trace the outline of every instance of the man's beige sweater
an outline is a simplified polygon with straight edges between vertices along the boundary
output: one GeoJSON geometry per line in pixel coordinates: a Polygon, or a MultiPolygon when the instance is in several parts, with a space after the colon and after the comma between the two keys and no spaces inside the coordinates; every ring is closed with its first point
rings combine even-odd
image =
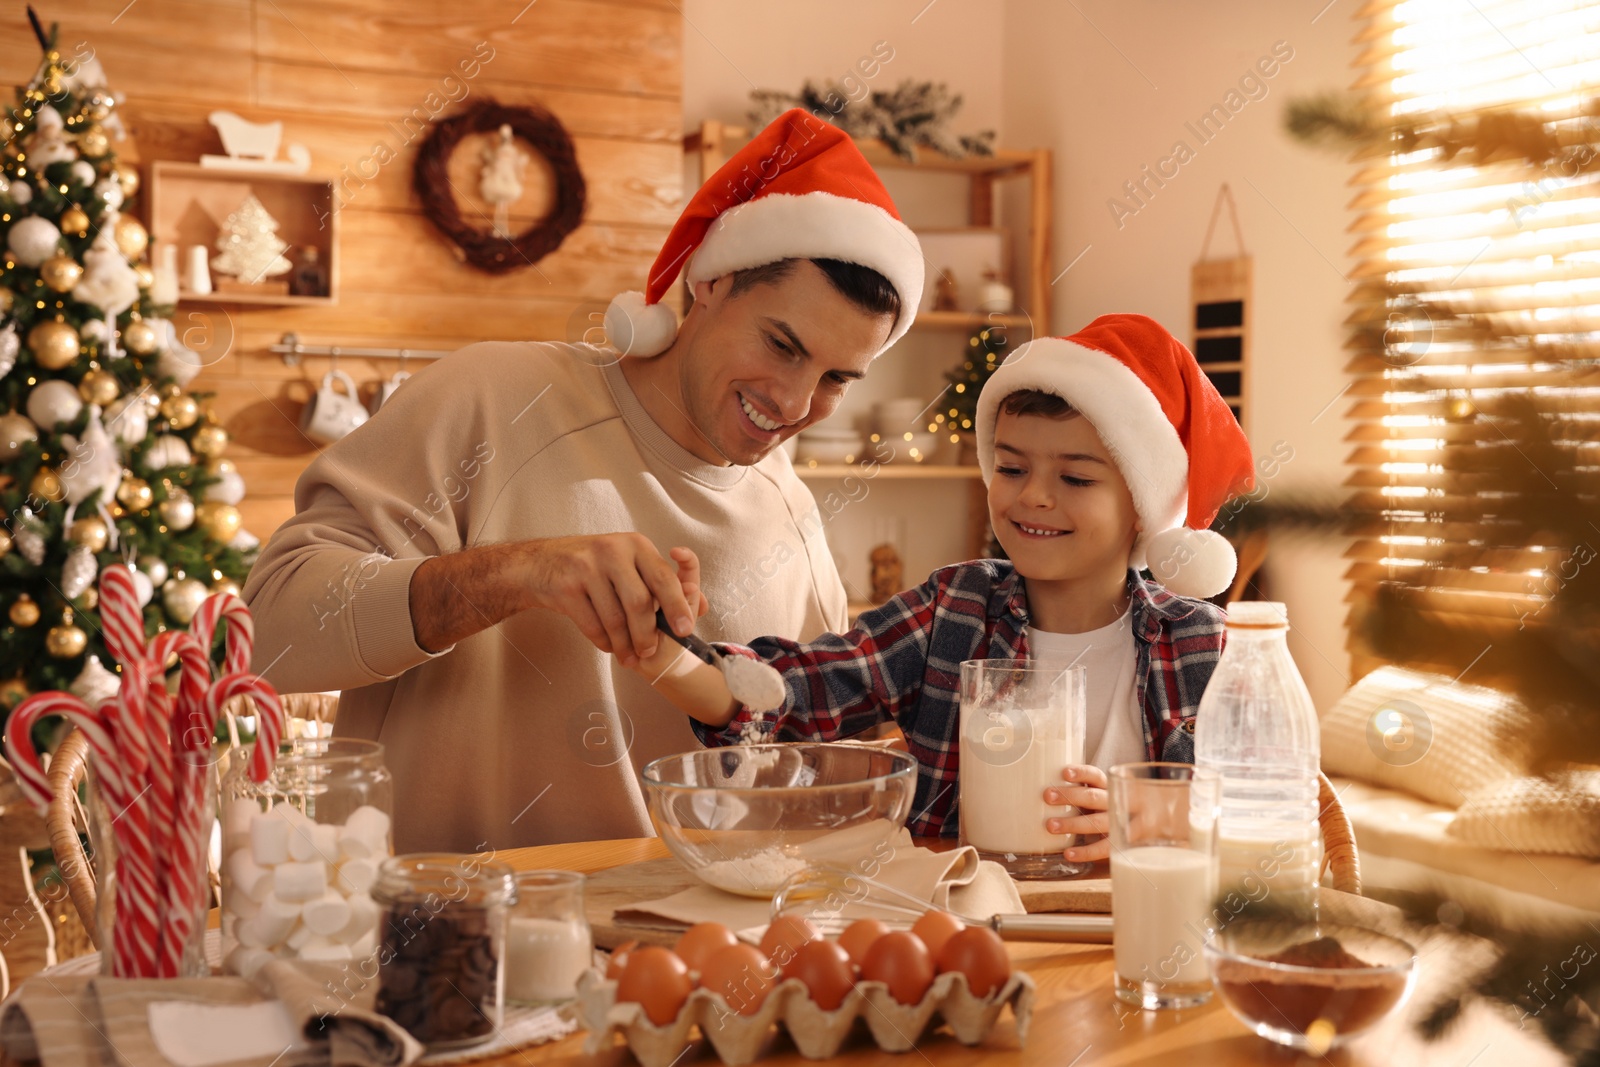
{"type": "Polygon", "coordinates": [[[802,639],[845,628],[846,598],[811,494],[780,450],[749,467],[707,465],[670,439],[639,404],[610,351],[585,345],[495,342],[468,346],[412,378],[367,425],[328,448],[309,466],[296,487],[297,515],[271,537],[244,590],[258,627],[255,668],[283,692],[343,690],[334,733],[381,741],[393,776],[396,849],[468,851],[652,834],[639,779],[640,768],[658,756],[699,748],[687,720],[637,676],[594,648],[567,617],[537,609],[507,619],[434,656],[417,646],[409,612],[409,581],[422,560],[466,547],[534,538],[638,531],[662,551],[683,544],[699,553],[712,610],[696,627],[706,639],[738,641],[769,633],[802,639]]]}

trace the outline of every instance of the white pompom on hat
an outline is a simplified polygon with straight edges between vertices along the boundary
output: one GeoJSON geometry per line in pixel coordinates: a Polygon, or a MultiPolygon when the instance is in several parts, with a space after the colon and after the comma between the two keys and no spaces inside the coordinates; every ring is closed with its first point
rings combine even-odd
{"type": "Polygon", "coordinates": [[[1130,566],[1149,569],[1156,580],[1176,594],[1206,599],[1228,589],[1238,564],[1230,542],[1208,528],[1226,501],[1253,487],[1254,469],[1249,443],[1228,406],[1186,347],[1152,318],[1129,314],[1103,315],[1073,336],[1035,339],[1014,351],[985,383],[977,405],[976,430],[979,461],[986,484],[995,468],[995,428],[1000,405],[1013,392],[1035,390],[1059,396],[1092,423],[1129,487],[1142,529],[1134,545],[1130,566]]]}
{"type": "Polygon", "coordinates": [[[924,287],[924,265],[918,238],[901,220],[883,184],[848,134],[801,109],[792,109],[777,118],[735,154],[700,187],[672,229],[651,269],[645,292],[628,291],[613,299],[603,319],[608,343],[630,357],[652,357],[668,350],[679,329],[675,312],[661,302],[681,272],[691,284],[792,258],[833,259],[868,267],[883,275],[898,292],[902,309],[879,355],[907,332],[914,318],[924,287]]]}

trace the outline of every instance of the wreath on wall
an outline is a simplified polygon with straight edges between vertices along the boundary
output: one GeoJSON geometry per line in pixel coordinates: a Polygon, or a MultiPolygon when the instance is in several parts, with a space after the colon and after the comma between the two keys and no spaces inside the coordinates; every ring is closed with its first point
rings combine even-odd
{"type": "Polygon", "coordinates": [[[459,251],[459,255],[472,266],[490,273],[503,273],[532,264],[554,251],[581,222],[586,198],[586,184],[577,164],[572,139],[557,118],[541,108],[507,106],[485,99],[436,124],[418,151],[412,180],[426,216],[459,251]],[[472,134],[508,130],[511,136],[527,144],[548,163],[554,176],[553,203],[548,215],[520,233],[506,236],[470,224],[463,216],[448,174],[449,161],[462,140],[472,134]]]}

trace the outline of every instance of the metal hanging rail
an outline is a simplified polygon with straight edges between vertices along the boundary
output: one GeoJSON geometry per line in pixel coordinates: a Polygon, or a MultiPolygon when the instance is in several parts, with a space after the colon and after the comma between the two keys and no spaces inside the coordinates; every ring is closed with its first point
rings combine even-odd
{"type": "Polygon", "coordinates": [[[285,364],[291,366],[299,365],[303,356],[355,357],[409,359],[436,359],[450,354],[450,350],[419,349],[413,348],[380,348],[332,345],[312,345],[303,343],[294,332],[286,332],[278,342],[270,347],[270,351],[280,354],[285,364]]]}

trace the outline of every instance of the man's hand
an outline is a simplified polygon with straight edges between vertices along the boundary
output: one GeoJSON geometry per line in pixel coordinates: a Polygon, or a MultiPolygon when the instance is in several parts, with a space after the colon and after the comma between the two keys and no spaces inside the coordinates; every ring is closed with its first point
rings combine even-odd
{"type": "Polygon", "coordinates": [[[664,558],[649,540],[636,532],[602,535],[569,537],[530,542],[527,582],[534,595],[534,605],[567,615],[600,651],[615,653],[625,666],[632,667],[656,653],[659,639],[654,619],[658,603],[679,636],[692,632],[694,619],[707,607],[700,591],[698,559],[686,549],[673,550],[689,557],[676,556],[678,567],[664,558]],[[688,598],[679,570],[684,569],[692,582],[693,603],[688,598]]]}
{"type": "MultiPolygon", "coordinates": [[[[1047,819],[1046,828],[1053,833],[1088,835],[1109,834],[1107,780],[1103,771],[1093,765],[1073,765],[1063,768],[1062,779],[1070,784],[1064,787],[1051,787],[1044,791],[1044,802],[1054,805],[1073,805],[1080,811],[1076,816],[1047,819]]],[[[1103,860],[1109,856],[1109,839],[1104,837],[1092,843],[1067,849],[1063,853],[1065,859],[1080,862],[1103,860]]]]}

